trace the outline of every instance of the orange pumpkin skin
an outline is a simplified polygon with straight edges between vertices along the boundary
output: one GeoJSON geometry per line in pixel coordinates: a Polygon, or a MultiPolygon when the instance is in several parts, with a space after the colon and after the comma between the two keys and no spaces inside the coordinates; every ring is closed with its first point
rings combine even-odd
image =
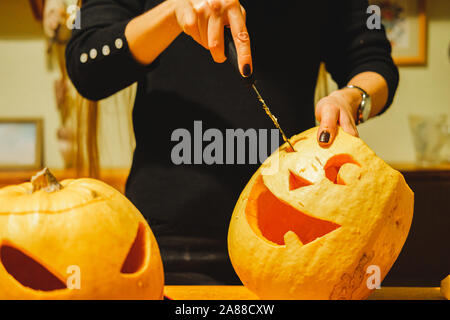
{"type": "Polygon", "coordinates": [[[372,266],[379,267],[381,281],[386,275],[398,256],[409,232],[413,213],[413,194],[401,174],[382,161],[361,139],[351,136],[340,129],[334,142],[329,148],[321,148],[317,142],[317,128],[313,128],[291,138],[296,152],[292,152],[285,144],[270,156],[257,171],[244,189],[235,207],[229,228],[228,241],[229,254],[234,268],[244,285],[263,299],[365,299],[371,292],[375,272],[372,266]]]}
{"type": "Polygon", "coordinates": [[[162,262],[156,240],[146,221],[137,209],[118,191],[102,182],[92,179],[62,180],[62,190],[48,192],[43,189],[33,192],[31,182],[0,189],[0,299],[162,299],[164,280],[162,262]],[[37,272],[36,266],[27,260],[23,263],[23,253],[46,269],[50,279],[37,272]],[[79,267],[79,290],[70,285],[75,273],[69,266],[79,267]]]}
{"type": "Polygon", "coordinates": [[[448,300],[450,300],[450,275],[449,275],[441,281],[440,290],[442,296],[448,300]]]}

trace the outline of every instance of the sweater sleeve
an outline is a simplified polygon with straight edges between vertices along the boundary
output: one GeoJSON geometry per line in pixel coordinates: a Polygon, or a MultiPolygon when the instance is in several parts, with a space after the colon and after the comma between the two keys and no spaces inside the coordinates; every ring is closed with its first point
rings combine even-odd
{"type": "Polygon", "coordinates": [[[368,1],[357,0],[335,1],[332,0],[328,2],[329,7],[328,14],[324,28],[321,32],[322,36],[321,47],[322,60],[325,62],[327,69],[340,88],[345,86],[356,75],[366,71],[370,71],[378,73],[386,80],[388,87],[388,98],[386,104],[380,113],[385,112],[392,102],[399,82],[399,75],[398,70],[391,57],[391,46],[386,36],[385,30],[383,26],[379,29],[368,29],[366,22],[370,15],[365,12],[369,6],[368,1]]]}
{"type": "Polygon", "coordinates": [[[130,51],[124,32],[129,21],[143,12],[142,1],[136,0],[84,0],[80,12],[81,29],[73,29],[72,36],[66,48],[66,62],[68,74],[79,93],[90,100],[99,100],[107,97],[125,88],[138,80],[155,67],[158,63],[158,59],[148,65],[143,65],[136,61],[130,51]]]}

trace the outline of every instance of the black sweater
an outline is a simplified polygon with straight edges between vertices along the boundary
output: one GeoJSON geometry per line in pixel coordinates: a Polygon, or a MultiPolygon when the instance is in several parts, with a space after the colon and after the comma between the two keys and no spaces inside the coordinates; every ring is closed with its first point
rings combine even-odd
{"type": "MultiPolygon", "coordinates": [[[[239,195],[259,164],[174,164],[170,154],[178,141],[171,141],[172,133],[178,128],[186,128],[194,136],[194,120],[202,121],[203,132],[209,128],[218,128],[225,135],[226,129],[273,129],[273,125],[262,109],[255,96],[241,80],[238,74],[228,63],[216,64],[206,50],[185,34],[181,34],[151,65],[144,66],[135,61],[130,52],[123,31],[130,20],[160,3],[153,0],[85,0],[81,12],[81,29],[74,31],[66,52],[68,73],[81,95],[93,100],[103,99],[137,81],[138,89],[133,114],[136,143],[132,168],[127,182],[126,195],[149,220],[155,219],[180,223],[189,226],[203,226],[203,230],[213,230],[215,225],[222,232],[226,232],[232,211],[239,195]]],[[[328,70],[341,88],[356,74],[366,71],[374,71],[383,76],[389,87],[389,97],[385,109],[391,104],[398,82],[398,72],[390,56],[391,48],[383,30],[369,30],[366,26],[368,1],[345,0],[285,1],[246,0],[241,2],[247,11],[247,25],[251,39],[254,73],[258,87],[288,136],[294,135],[314,125],[314,109],[313,98],[319,63],[324,61],[328,70]]],[[[205,147],[210,142],[202,142],[205,147]]]]}

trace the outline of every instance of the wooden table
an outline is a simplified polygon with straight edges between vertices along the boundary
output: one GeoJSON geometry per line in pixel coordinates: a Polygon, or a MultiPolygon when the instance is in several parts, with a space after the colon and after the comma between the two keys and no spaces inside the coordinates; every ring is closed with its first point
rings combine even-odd
{"type": "MultiPolygon", "coordinates": [[[[243,286],[165,286],[165,296],[174,300],[258,300],[258,297],[243,286]]],[[[368,300],[445,300],[445,298],[441,295],[439,287],[382,287],[381,289],[375,290],[368,300]]]]}

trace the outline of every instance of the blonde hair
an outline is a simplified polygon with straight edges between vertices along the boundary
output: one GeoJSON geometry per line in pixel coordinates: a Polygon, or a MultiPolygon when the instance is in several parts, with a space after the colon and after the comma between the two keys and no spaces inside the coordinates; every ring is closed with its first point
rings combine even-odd
{"type": "Polygon", "coordinates": [[[95,178],[99,178],[99,157],[97,132],[99,115],[98,110],[98,102],[89,100],[82,97],[76,90],[69,79],[66,68],[65,57],[65,44],[58,44],[52,45],[52,52],[57,60],[58,68],[61,76],[60,81],[64,82],[68,87],[61,102],[58,106],[61,122],[64,127],[70,128],[72,134],[70,136],[72,149],[70,153],[73,158],[66,165],[75,169],[76,177],[87,176],[95,178]]]}

